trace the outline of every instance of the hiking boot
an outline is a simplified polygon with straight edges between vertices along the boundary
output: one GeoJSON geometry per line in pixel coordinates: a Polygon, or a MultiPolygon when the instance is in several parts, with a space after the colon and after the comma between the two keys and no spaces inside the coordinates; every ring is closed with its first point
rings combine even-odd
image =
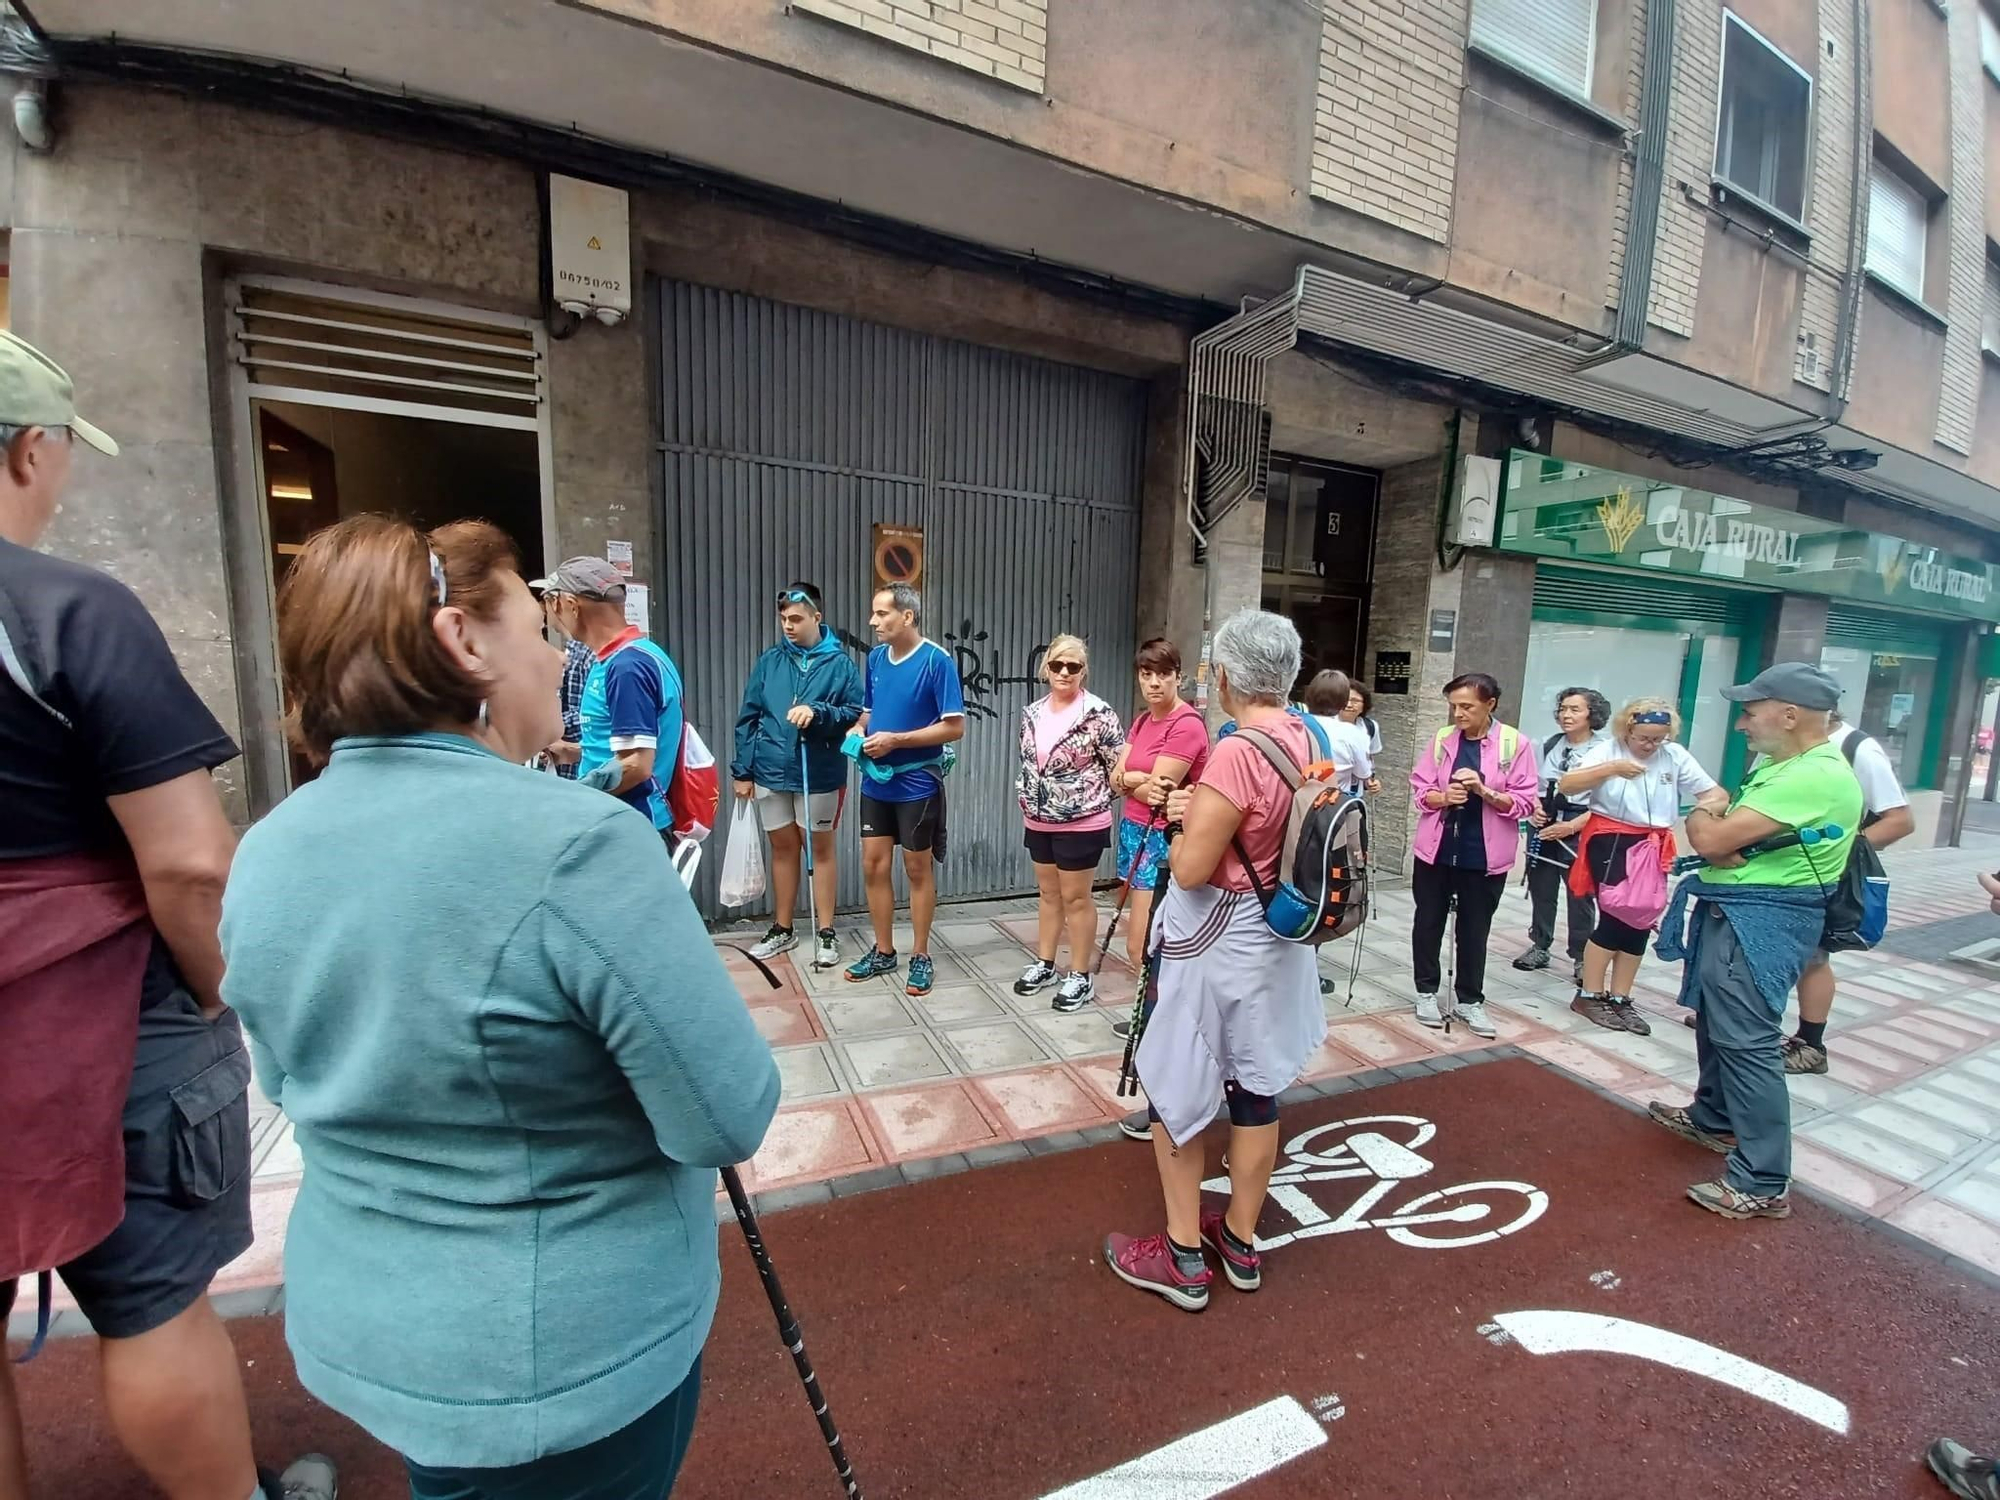
{"type": "Polygon", "coordinates": [[[1199,1222],[1200,1235],[1203,1242],[1215,1252],[1231,1285],[1239,1291],[1254,1292],[1261,1286],[1261,1255],[1253,1248],[1242,1246],[1227,1228],[1224,1210],[1217,1209],[1202,1213],[1199,1222]]]}
{"type": "Polygon", "coordinates": [[[1828,1054],[1825,1048],[1808,1042],[1797,1036],[1785,1038],[1781,1045],[1781,1056],[1786,1074],[1826,1074],[1828,1070],[1828,1054]]]}
{"type": "Polygon", "coordinates": [[[1650,1023],[1634,1004],[1629,996],[1606,996],[1612,1012],[1614,1023],[1621,1029],[1640,1036],[1648,1036],[1652,1033],[1650,1023]]]}
{"type": "Polygon", "coordinates": [[[1420,993],[1415,998],[1415,1017],[1419,1024],[1434,1029],[1440,1028],[1443,1024],[1438,998],[1435,994],[1420,993]]]}
{"type": "Polygon", "coordinates": [[[1624,1030],[1623,1026],[1609,995],[1601,992],[1586,992],[1579,988],[1570,1002],[1569,1009],[1597,1026],[1612,1030],[1624,1030]]]}
{"type": "Polygon", "coordinates": [[[932,990],[934,983],[934,961],[929,954],[915,954],[910,958],[906,993],[912,996],[924,996],[932,990]]]}
{"type": "Polygon", "coordinates": [[[338,1493],[337,1470],[331,1459],[317,1453],[310,1453],[302,1456],[289,1465],[278,1479],[275,1488],[267,1484],[265,1492],[275,1500],[335,1500],[338,1493]]]}
{"type": "Polygon", "coordinates": [[[896,972],[900,964],[894,952],[885,953],[872,944],[867,952],[845,970],[845,978],[850,982],[860,982],[896,972]]]}
{"type": "Polygon", "coordinates": [[[1460,1003],[1457,1009],[1457,1016],[1475,1036],[1485,1039],[1497,1038],[1497,1028],[1489,1016],[1486,1002],[1460,1003]]]}
{"type": "Polygon", "coordinates": [[[1053,962],[1038,959],[1025,968],[1012,987],[1015,995],[1026,997],[1058,981],[1060,975],[1053,962]]]}
{"type": "Polygon", "coordinates": [[[828,970],[838,966],[839,948],[836,932],[833,928],[819,929],[816,938],[812,967],[819,970],[828,970]]]}
{"type": "Polygon", "coordinates": [[[751,957],[761,960],[769,960],[797,946],[797,938],[793,929],[773,924],[759,941],[748,950],[751,957]]]}
{"type": "Polygon", "coordinates": [[[1682,1024],[1690,1029],[1695,1029],[1697,1025],[1697,1021],[1695,1013],[1690,1010],[1684,1012],[1682,1016],[1682,1024]]]}
{"type": "Polygon", "coordinates": [[[1118,1123],[1118,1127],[1125,1136],[1136,1141],[1150,1142],[1152,1126],[1149,1111],[1141,1110],[1125,1115],[1118,1123]]]}
{"type": "Polygon", "coordinates": [[[1072,972],[1064,978],[1050,1006],[1053,1010],[1063,1013],[1071,1013],[1082,1010],[1095,999],[1094,983],[1090,975],[1079,972],[1072,972]]]}
{"type": "Polygon", "coordinates": [[[1213,1274],[1202,1257],[1189,1262],[1176,1255],[1164,1232],[1140,1238],[1114,1233],[1107,1236],[1103,1246],[1104,1261],[1114,1274],[1130,1285],[1157,1294],[1181,1309],[1198,1313],[1207,1307],[1213,1274]]]}
{"type": "Polygon", "coordinates": [[[1700,1206],[1725,1217],[1734,1219],[1767,1218],[1780,1219],[1789,1217],[1791,1210],[1788,1194],[1758,1195],[1743,1192],[1727,1182],[1719,1179],[1695,1184],[1687,1190],[1688,1197],[1700,1206]]]}
{"type": "Polygon", "coordinates": [[[1734,1135],[1707,1132],[1694,1125],[1688,1108],[1669,1106],[1656,1100],[1647,1104],[1648,1115],[1657,1123],[1686,1140],[1721,1154],[1726,1154],[1734,1149],[1736,1142],[1734,1135]]]}
{"type": "Polygon", "coordinates": [[[1926,1454],[1926,1463],[1949,1492],[1963,1500],[2000,1500],[2000,1468],[1993,1459],[1979,1456],[1949,1438],[1940,1438],[1933,1443],[1926,1454]]]}
{"type": "Polygon", "coordinates": [[[1535,971],[1548,968],[1552,959],[1548,950],[1540,946],[1533,946],[1513,961],[1512,968],[1523,971],[1535,971]]]}

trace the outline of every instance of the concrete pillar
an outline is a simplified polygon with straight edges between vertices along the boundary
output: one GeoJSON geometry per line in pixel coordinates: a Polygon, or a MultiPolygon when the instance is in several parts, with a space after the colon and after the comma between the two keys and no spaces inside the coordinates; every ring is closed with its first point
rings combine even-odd
{"type": "Polygon", "coordinates": [[[1760,666],[1782,661],[1803,661],[1817,665],[1825,644],[1830,602],[1822,596],[1787,594],[1780,597],[1778,606],[1771,614],[1764,638],[1760,666]]]}
{"type": "Polygon", "coordinates": [[[572,337],[547,344],[554,472],[559,478],[555,495],[556,535],[548,541],[551,557],[603,556],[607,539],[631,541],[637,580],[654,588],[653,614],[656,625],[662,614],[659,542],[652,484],[657,425],[650,407],[646,336],[651,320],[643,306],[616,328],[586,323],[572,337]]]}
{"type": "Polygon", "coordinates": [[[1533,558],[1504,554],[1482,553],[1468,555],[1459,565],[1460,585],[1454,675],[1475,671],[1488,673],[1500,683],[1502,691],[1501,718],[1518,725],[1531,623],[1535,563],[1533,558]]]}
{"type": "Polygon", "coordinates": [[[1149,389],[1147,433],[1143,461],[1137,592],[1136,641],[1164,635],[1182,651],[1190,689],[1202,642],[1207,581],[1205,570],[1194,563],[1192,534],[1185,519],[1184,458],[1185,371],[1176,367],[1155,377],[1149,389]]]}
{"type": "Polygon", "coordinates": [[[1933,841],[1934,846],[1957,845],[1960,841],[1966,799],[1980,795],[1980,788],[1971,785],[1972,749],[1984,696],[1984,680],[1979,674],[1977,659],[1977,638],[1969,631],[1963,633],[1967,648],[1958,653],[1957,668],[1948,681],[1941,677],[1936,691],[1949,692],[1951,705],[1946,724],[1935,784],[1942,789],[1942,800],[1933,841]]]}

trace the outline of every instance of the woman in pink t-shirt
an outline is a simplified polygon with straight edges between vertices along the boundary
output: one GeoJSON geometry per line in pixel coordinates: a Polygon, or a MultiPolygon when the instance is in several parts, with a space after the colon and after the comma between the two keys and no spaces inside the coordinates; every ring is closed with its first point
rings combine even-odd
{"type": "Polygon", "coordinates": [[[1159,866],[1167,857],[1164,804],[1171,790],[1197,782],[1210,753],[1208,731],[1200,712],[1179,697],[1183,659],[1173,643],[1160,636],[1147,640],[1134,655],[1138,686],[1147,710],[1132,725],[1126,749],[1112,773],[1113,790],[1126,794],[1118,835],[1116,870],[1121,880],[1130,882],[1129,913],[1126,929],[1129,961],[1135,974],[1141,969],[1159,866]]]}
{"type": "Polygon", "coordinates": [[[1224,622],[1211,643],[1217,692],[1240,732],[1215,745],[1198,786],[1175,790],[1165,801],[1168,820],[1185,828],[1170,849],[1171,876],[1153,943],[1153,999],[1134,1059],[1153,1117],[1152,1140],[1166,1204],[1166,1230],[1149,1236],[1108,1235],[1105,1262],[1123,1280],[1194,1312],[1206,1307],[1212,1278],[1201,1247],[1213,1249],[1233,1287],[1252,1292],[1262,1277],[1254,1233],[1280,1143],[1276,1096],[1297,1081],[1326,1034],[1313,947],[1281,940],[1270,928],[1244,859],[1267,889],[1275,886],[1292,795],[1276,768],[1240,730],[1259,730],[1302,767],[1317,757],[1305,722],[1286,711],[1286,698],[1299,670],[1300,640],[1289,620],[1248,609],[1224,622]],[[1225,1103],[1231,1119],[1228,1208],[1203,1211],[1200,1194],[1206,1166],[1201,1131],[1225,1103]]]}
{"type": "Polygon", "coordinates": [[[1087,691],[1088,653],[1085,643],[1075,635],[1059,634],[1045,650],[1042,671],[1051,691],[1023,710],[1017,794],[1024,821],[1024,841],[1034,867],[1038,891],[1038,953],[1014,985],[1015,994],[1026,997],[1053,983],[1059,986],[1051,1007],[1060,1012],[1079,1011],[1096,997],[1088,963],[1095,944],[1097,914],[1091,888],[1095,869],[1109,843],[1113,816],[1111,774],[1125,743],[1118,717],[1108,704],[1087,691]],[[1058,972],[1054,958],[1065,928],[1069,939],[1069,973],[1058,972]]]}

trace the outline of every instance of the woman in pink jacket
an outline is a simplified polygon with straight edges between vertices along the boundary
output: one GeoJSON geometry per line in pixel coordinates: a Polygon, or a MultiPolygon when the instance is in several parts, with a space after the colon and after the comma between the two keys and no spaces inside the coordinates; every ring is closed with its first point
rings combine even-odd
{"type": "Polygon", "coordinates": [[[1537,806],[1538,770],[1534,749],[1515,728],[1496,719],[1501,693],[1494,677],[1471,672],[1454,679],[1445,690],[1452,723],[1419,748],[1410,784],[1419,819],[1415,841],[1413,952],[1416,1020],[1433,1029],[1444,1024],[1439,1004],[1441,946],[1451,908],[1457,906],[1455,984],[1458,1016],[1477,1037],[1493,1038],[1497,1031],[1486,1012],[1483,980],[1490,926],[1516,856],[1521,824],[1537,806]]]}

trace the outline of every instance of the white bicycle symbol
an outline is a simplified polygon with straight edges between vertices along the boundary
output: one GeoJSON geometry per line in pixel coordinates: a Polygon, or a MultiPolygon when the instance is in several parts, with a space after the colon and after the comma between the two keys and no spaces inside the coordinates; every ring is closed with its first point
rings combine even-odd
{"type": "MultiPolygon", "coordinates": [[[[1499,1181],[1470,1183],[1435,1189],[1377,1218],[1368,1217],[1401,1183],[1429,1174],[1435,1165],[1417,1152],[1437,1134],[1435,1124],[1413,1116],[1374,1116],[1334,1122],[1307,1131],[1292,1140],[1271,1179],[1269,1201],[1288,1213],[1301,1227],[1273,1237],[1258,1234],[1255,1246],[1260,1252],[1312,1237],[1381,1228],[1395,1242],[1415,1248],[1458,1248],[1488,1243],[1531,1226],[1548,1209],[1548,1194],[1526,1183],[1499,1181]],[[1307,1194],[1302,1184],[1375,1178],[1374,1184],[1337,1217],[1327,1213],[1307,1194]],[[1435,1233],[1430,1226],[1491,1224],[1468,1233],[1435,1233]]],[[[1204,1180],[1204,1191],[1229,1193],[1227,1176],[1204,1180]]]]}

